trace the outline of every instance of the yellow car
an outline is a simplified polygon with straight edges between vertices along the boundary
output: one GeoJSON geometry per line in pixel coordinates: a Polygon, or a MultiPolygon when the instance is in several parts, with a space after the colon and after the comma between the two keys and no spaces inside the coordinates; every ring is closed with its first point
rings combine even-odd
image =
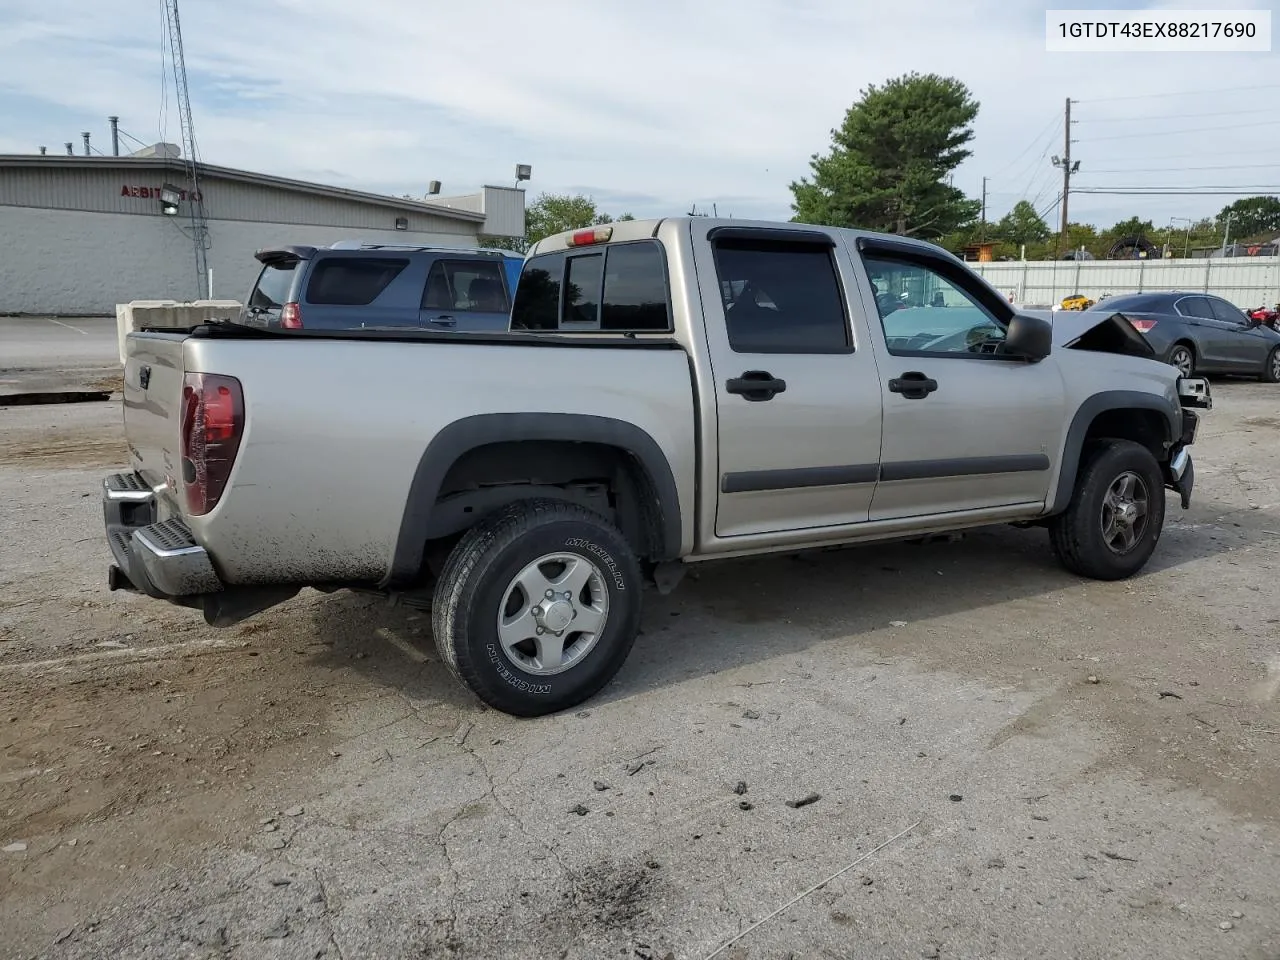
{"type": "Polygon", "coordinates": [[[1095,301],[1084,296],[1079,294],[1066,297],[1061,301],[1061,310],[1083,311],[1094,305],[1095,301]]]}

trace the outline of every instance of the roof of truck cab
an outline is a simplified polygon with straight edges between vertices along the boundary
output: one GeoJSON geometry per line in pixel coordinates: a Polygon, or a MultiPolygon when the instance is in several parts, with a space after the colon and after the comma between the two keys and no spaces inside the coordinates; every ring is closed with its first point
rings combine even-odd
{"type": "Polygon", "coordinates": [[[909,237],[856,229],[792,222],[685,216],[619,221],[566,231],[546,237],[530,248],[527,256],[570,248],[567,239],[582,230],[608,227],[632,240],[644,237],[656,237],[661,229],[669,225],[689,224],[695,222],[706,225],[708,229],[775,230],[788,233],[819,232],[827,234],[836,233],[855,243],[862,238],[886,240],[935,252],[939,251],[955,257],[943,248],[930,242],[909,237]]]}

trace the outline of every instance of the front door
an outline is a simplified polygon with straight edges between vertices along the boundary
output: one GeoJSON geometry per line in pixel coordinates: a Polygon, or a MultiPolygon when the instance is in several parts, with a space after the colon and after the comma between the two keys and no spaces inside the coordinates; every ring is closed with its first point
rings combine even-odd
{"type": "Polygon", "coordinates": [[[1208,297],[1209,306],[1214,315],[1216,332],[1215,339],[1221,340],[1223,353],[1228,359],[1233,369],[1240,372],[1256,374],[1262,370],[1272,345],[1271,338],[1261,332],[1259,327],[1252,323],[1244,312],[1227,301],[1217,297],[1208,297]]]}
{"type": "Polygon", "coordinates": [[[862,314],[847,295],[855,289],[848,261],[838,256],[830,234],[729,227],[708,228],[694,220],[692,226],[696,267],[715,389],[718,429],[718,501],[714,531],[720,538],[865,522],[877,480],[881,433],[881,393],[874,355],[861,332],[866,326],[849,322],[862,314]]]}
{"type": "Polygon", "coordinates": [[[1010,359],[999,353],[1010,311],[989,289],[953,260],[886,242],[880,247],[864,242],[863,261],[870,279],[883,333],[881,369],[885,389],[881,476],[870,511],[871,520],[942,514],[987,508],[1043,503],[1048,495],[1051,461],[1065,431],[1064,383],[1055,365],[1010,359]]]}

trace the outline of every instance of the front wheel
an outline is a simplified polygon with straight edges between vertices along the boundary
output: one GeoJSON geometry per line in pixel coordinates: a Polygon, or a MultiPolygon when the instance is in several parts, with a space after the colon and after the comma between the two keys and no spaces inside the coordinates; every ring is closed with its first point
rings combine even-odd
{"type": "Polygon", "coordinates": [[[484,702],[510,715],[532,717],[567,709],[594,695],[617,673],[633,645],[639,626],[641,579],[638,561],[623,535],[604,518],[583,507],[566,502],[546,499],[519,502],[472,527],[452,551],[437,583],[433,603],[433,630],[438,651],[449,669],[484,702]]]}
{"type": "Polygon", "coordinates": [[[1261,377],[1261,381],[1269,383],[1280,383],[1280,346],[1277,346],[1271,351],[1266,360],[1261,377]]]}
{"type": "Polygon", "coordinates": [[[1146,565],[1160,537],[1165,511],[1165,493],[1160,466],[1148,448],[1129,440],[1109,439],[1095,445],[1081,466],[1068,510],[1050,521],[1050,541],[1061,564],[1073,573],[1099,580],[1119,580],[1135,574],[1146,565]]]}

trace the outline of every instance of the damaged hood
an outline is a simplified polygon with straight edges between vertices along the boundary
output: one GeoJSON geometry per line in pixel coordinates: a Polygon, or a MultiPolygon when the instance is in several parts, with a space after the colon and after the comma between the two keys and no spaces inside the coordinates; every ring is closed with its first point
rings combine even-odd
{"type": "Polygon", "coordinates": [[[1088,350],[1150,358],[1155,358],[1155,352],[1144,336],[1132,326],[1122,313],[1096,310],[1083,311],[1022,310],[1024,314],[1048,319],[1052,326],[1052,343],[1055,348],[1088,350]]]}

